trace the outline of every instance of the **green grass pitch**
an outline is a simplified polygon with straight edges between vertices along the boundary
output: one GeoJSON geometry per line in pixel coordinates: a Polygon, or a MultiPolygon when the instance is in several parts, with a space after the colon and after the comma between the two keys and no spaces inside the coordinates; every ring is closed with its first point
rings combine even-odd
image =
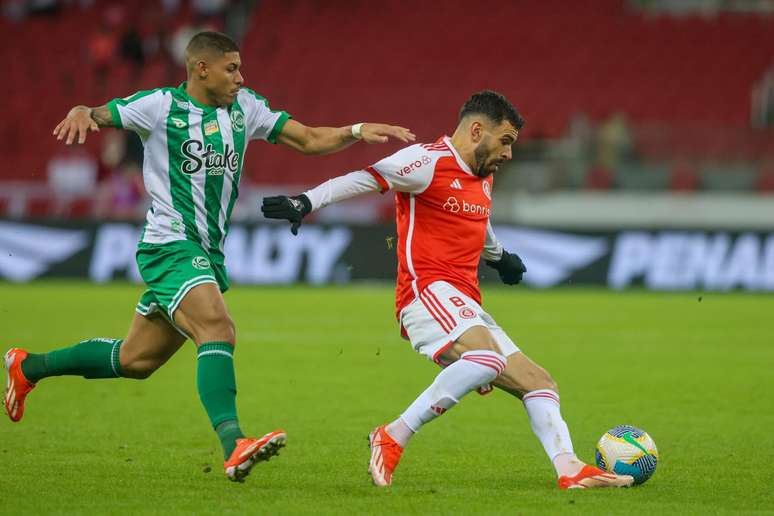
{"type": "MultiPolygon", "coordinates": [[[[392,289],[389,285],[345,288],[234,288],[226,297],[237,326],[238,405],[243,429],[258,435],[280,426],[288,431],[289,444],[279,457],[256,467],[244,485],[225,480],[219,447],[195,392],[195,348],[189,343],[149,380],[86,380],[75,377],[44,379],[30,397],[22,423],[0,420],[0,514],[165,514],[705,514],[773,511],[774,445],[774,296],[741,294],[664,294],[583,290],[532,291],[518,288],[486,288],[485,306],[524,351],[553,374],[560,387],[563,408],[579,457],[592,462],[595,442],[606,429],[627,422],[651,433],[662,456],[655,475],[646,485],[626,490],[559,492],[549,463],[530,429],[521,402],[499,391],[483,398],[471,393],[459,406],[423,429],[408,447],[391,489],[377,490],[367,482],[367,433],[376,425],[397,416],[432,380],[438,368],[414,353],[398,335],[392,312],[392,289]]],[[[38,352],[71,344],[87,337],[123,337],[141,288],[137,286],[42,282],[29,285],[0,284],[0,318],[5,346],[22,345],[38,352]]]]}

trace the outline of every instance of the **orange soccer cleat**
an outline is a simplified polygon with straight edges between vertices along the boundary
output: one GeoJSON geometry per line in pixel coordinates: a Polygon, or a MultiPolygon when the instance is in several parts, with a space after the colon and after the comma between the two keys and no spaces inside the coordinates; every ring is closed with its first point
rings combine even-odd
{"type": "Polygon", "coordinates": [[[589,488],[612,487],[628,487],[632,485],[634,480],[632,476],[626,475],[619,475],[606,472],[598,468],[588,465],[584,465],[580,472],[573,477],[565,476],[560,476],[558,480],[559,489],[589,488]]]}
{"type": "Polygon", "coordinates": [[[389,486],[392,482],[392,475],[400,460],[403,449],[386,431],[386,424],[377,428],[369,434],[369,443],[371,454],[368,470],[372,478],[373,484],[380,487],[389,486]]]}
{"type": "Polygon", "coordinates": [[[232,481],[241,481],[247,476],[254,465],[258,462],[263,461],[267,461],[272,457],[279,454],[279,450],[285,446],[287,441],[287,434],[282,430],[275,430],[258,439],[254,438],[247,438],[237,439],[237,445],[227,461],[224,462],[225,475],[232,481]]]}
{"type": "Polygon", "coordinates": [[[21,420],[23,416],[25,407],[24,402],[26,397],[36,384],[29,381],[25,377],[21,368],[21,363],[28,357],[28,352],[19,348],[11,348],[6,353],[4,357],[4,364],[6,371],[7,379],[4,400],[5,409],[8,415],[13,422],[17,422],[21,420]]]}

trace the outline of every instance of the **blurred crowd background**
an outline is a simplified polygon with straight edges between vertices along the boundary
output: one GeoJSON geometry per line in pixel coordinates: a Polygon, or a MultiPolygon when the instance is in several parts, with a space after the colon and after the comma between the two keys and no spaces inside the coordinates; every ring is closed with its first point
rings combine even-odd
{"type": "MultiPolygon", "coordinates": [[[[766,226],[774,189],[774,0],[496,0],[481,3],[458,0],[431,1],[193,0],[4,0],[0,27],[10,43],[0,48],[6,73],[0,97],[6,118],[0,129],[0,217],[12,219],[53,218],[141,220],[147,207],[141,176],[143,150],[139,139],[131,133],[107,130],[91,136],[86,146],[64,146],[50,132],[74,104],[101,105],[110,99],[159,86],[176,86],[184,80],[183,51],[191,35],[204,28],[225,31],[240,43],[246,85],[268,98],[273,109],[284,109],[306,125],[344,125],[361,121],[383,121],[411,127],[422,141],[432,141],[454,129],[458,109],[471,93],[485,88],[498,90],[510,98],[527,120],[511,164],[496,176],[495,218],[512,223],[571,225],[581,219],[591,226],[628,219],[647,221],[659,216],[682,225],[720,218],[724,210],[741,214],[742,226],[766,226]]],[[[399,148],[397,144],[378,146],[359,145],[333,156],[311,157],[256,142],[249,148],[237,219],[257,221],[259,196],[276,192],[294,193],[330,177],[366,166],[399,148]]],[[[391,218],[390,196],[373,197],[321,213],[322,220],[385,221],[391,218]]]]}

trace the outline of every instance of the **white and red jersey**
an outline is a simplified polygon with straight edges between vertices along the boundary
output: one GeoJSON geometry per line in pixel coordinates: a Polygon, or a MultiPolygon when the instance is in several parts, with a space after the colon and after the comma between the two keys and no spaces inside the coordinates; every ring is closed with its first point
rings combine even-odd
{"type": "Polygon", "coordinates": [[[484,178],[476,176],[458,154],[447,136],[432,144],[418,144],[405,148],[367,168],[379,184],[383,192],[389,189],[396,191],[396,217],[398,237],[398,272],[396,292],[396,306],[398,314],[408,305],[430,284],[436,281],[446,281],[477,302],[481,303],[477,271],[481,254],[487,240],[488,224],[491,208],[492,176],[484,178]]]}

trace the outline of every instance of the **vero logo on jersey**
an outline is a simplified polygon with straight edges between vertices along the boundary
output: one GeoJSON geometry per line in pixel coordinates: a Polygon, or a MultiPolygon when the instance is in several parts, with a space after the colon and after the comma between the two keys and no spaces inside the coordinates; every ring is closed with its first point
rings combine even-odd
{"type": "Polygon", "coordinates": [[[182,162],[180,168],[181,172],[188,175],[193,175],[206,167],[207,173],[214,176],[223,175],[226,169],[230,170],[233,174],[237,171],[239,164],[239,154],[226,143],[223,153],[214,151],[212,144],[208,144],[204,149],[203,142],[189,138],[181,146],[181,152],[187,159],[182,162]]]}
{"type": "Polygon", "coordinates": [[[427,165],[431,163],[430,157],[424,154],[421,158],[414,161],[404,166],[397,171],[398,176],[405,176],[424,165],[427,165]]]}

